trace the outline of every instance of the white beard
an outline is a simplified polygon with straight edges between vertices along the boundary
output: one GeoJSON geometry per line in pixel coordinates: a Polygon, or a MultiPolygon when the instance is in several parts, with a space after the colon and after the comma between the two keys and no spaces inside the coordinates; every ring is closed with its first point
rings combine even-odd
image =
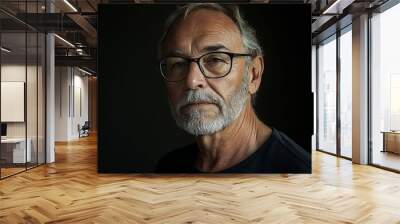
{"type": "Polygon", "coordinates": [[[201,90],[189,90],[184,98],[180,100],[174,108],[170,105],[173,116],[178,126],[191,134],[196,136],[213,134],[227,127],[238,117],[245,107],[249,98],[248,91],[247,93],[249,76],[247,72],[244,75],[240,88],[231,97],[228,103],[225,103],[223,99],[218,95],[201,90]],[[184,114],[181,113],[181,108],[189,103],[204,102],[214,103],[219,108],[218,113],[215,117],[211,118],[207,117],[203,110],[193,109],[184,114]]]}

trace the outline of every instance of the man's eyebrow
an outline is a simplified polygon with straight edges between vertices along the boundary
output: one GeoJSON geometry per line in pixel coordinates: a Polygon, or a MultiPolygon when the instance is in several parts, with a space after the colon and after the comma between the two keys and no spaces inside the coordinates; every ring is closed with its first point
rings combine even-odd
{"type": "Polygon", "coordinates": [[[202,52],[210,52],[215,51],[222,50],[222,49],[230,51],[230,49],[221,44],[217,44],[215,45],[211,45],[206,47],[202,49],[202,52]]]}
{"type": "MultiPolygon", "coordinates": [[[[200,51],[203,52],[205,52],[204,53],[216,51],[223,50],[231,51],[230,49],[221,44],[218,44],[214,45],[210,45],[205,47],[200,51]]],[[[169,51],[164,55],[167,57],[175,57],[173,56],[182,57],[187,57],[187,55],[181,51],[179,50],[171,50],[173,51],[169,51]]]]}
{"type": "Polygon", "coordinates": [[[173,57],[175,56],[180,57],[184,57],[186,56],[182,51],[178,50],[173,50],[168,52],[164,55],[167,57],[173,57]]]}

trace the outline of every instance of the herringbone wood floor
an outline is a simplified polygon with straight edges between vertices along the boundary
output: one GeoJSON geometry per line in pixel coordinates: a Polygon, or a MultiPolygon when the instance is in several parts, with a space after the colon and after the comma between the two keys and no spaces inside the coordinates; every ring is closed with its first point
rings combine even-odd
{"type": "Polygon", "coordinates": [[[368,166],[353,165],[351,162],[318,152],[313,152],[313,175],[204,175],[200,176],[190,175],[168,176],[121,174],[96,174],[96,138],[90,137],[66,144],[56,144],[56,163],[39,167],[24,173],[0,181],[0,223],[374,223],[400,223],[400,175],[368,166]]]}

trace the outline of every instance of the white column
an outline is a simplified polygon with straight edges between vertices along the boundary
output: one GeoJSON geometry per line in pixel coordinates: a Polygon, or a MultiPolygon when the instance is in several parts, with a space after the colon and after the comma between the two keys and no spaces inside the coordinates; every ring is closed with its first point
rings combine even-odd
{"type": "MultiPolygon", "coordinates": [[[[46,35],[46,97],[46,163],[50,163],[55,162],[55,147],[54,143],[55,127],[55,45],[54,36],[51,32],[46,35]]],[[[50,1],[46,1],[47,12],[54,12],[54,7],[50,1]]]]}
{"type": "Polygon", "coordinates": [[[353,63],[352,70],[353,75],[352,80],[352,94],[353,95],[352,106],[352,159],[354,163],[363,164],[368,164],[368,15],[361,15],[360,17],[353,19],[352,30],[352,61],[353,63]]]}

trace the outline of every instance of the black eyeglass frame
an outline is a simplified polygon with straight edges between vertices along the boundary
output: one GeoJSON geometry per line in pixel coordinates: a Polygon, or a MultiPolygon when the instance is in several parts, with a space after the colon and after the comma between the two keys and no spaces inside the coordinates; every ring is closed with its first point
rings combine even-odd
{"type": "Polygon", "coordinates": [[[161,59],[159,63],[160,72],[164,79],[168,82],[178,82],[183,81],[186,77],[185,75],[181,80],[172,81],[167,79],[165,74],[163,72],[162,65],[165,60],[169,57],[173,57],[182,58],[190,62],[188,63],[195,62],[198,66],[201,72],[204,76],[205,77],[209,79],[215,79],[222,78],[228,75],[231,71],[233,64],[233,59],[236,57],[250,56],[252,57],[256,56],[254,54],[242,53],[238,53],[219,51],[212,51],[214,52],[209,52],[200,56],[201,57],[194,58],[190,58],[179,56],[168,56],[161,59]],[[201,58],[202,58],[210,54],[214,54],[215,53],[223,53],[229,55],[230,59],[230,67],[228,71],[225,75],[217,77],[210,77],[206,75],[200,62],[201,58]]]}

